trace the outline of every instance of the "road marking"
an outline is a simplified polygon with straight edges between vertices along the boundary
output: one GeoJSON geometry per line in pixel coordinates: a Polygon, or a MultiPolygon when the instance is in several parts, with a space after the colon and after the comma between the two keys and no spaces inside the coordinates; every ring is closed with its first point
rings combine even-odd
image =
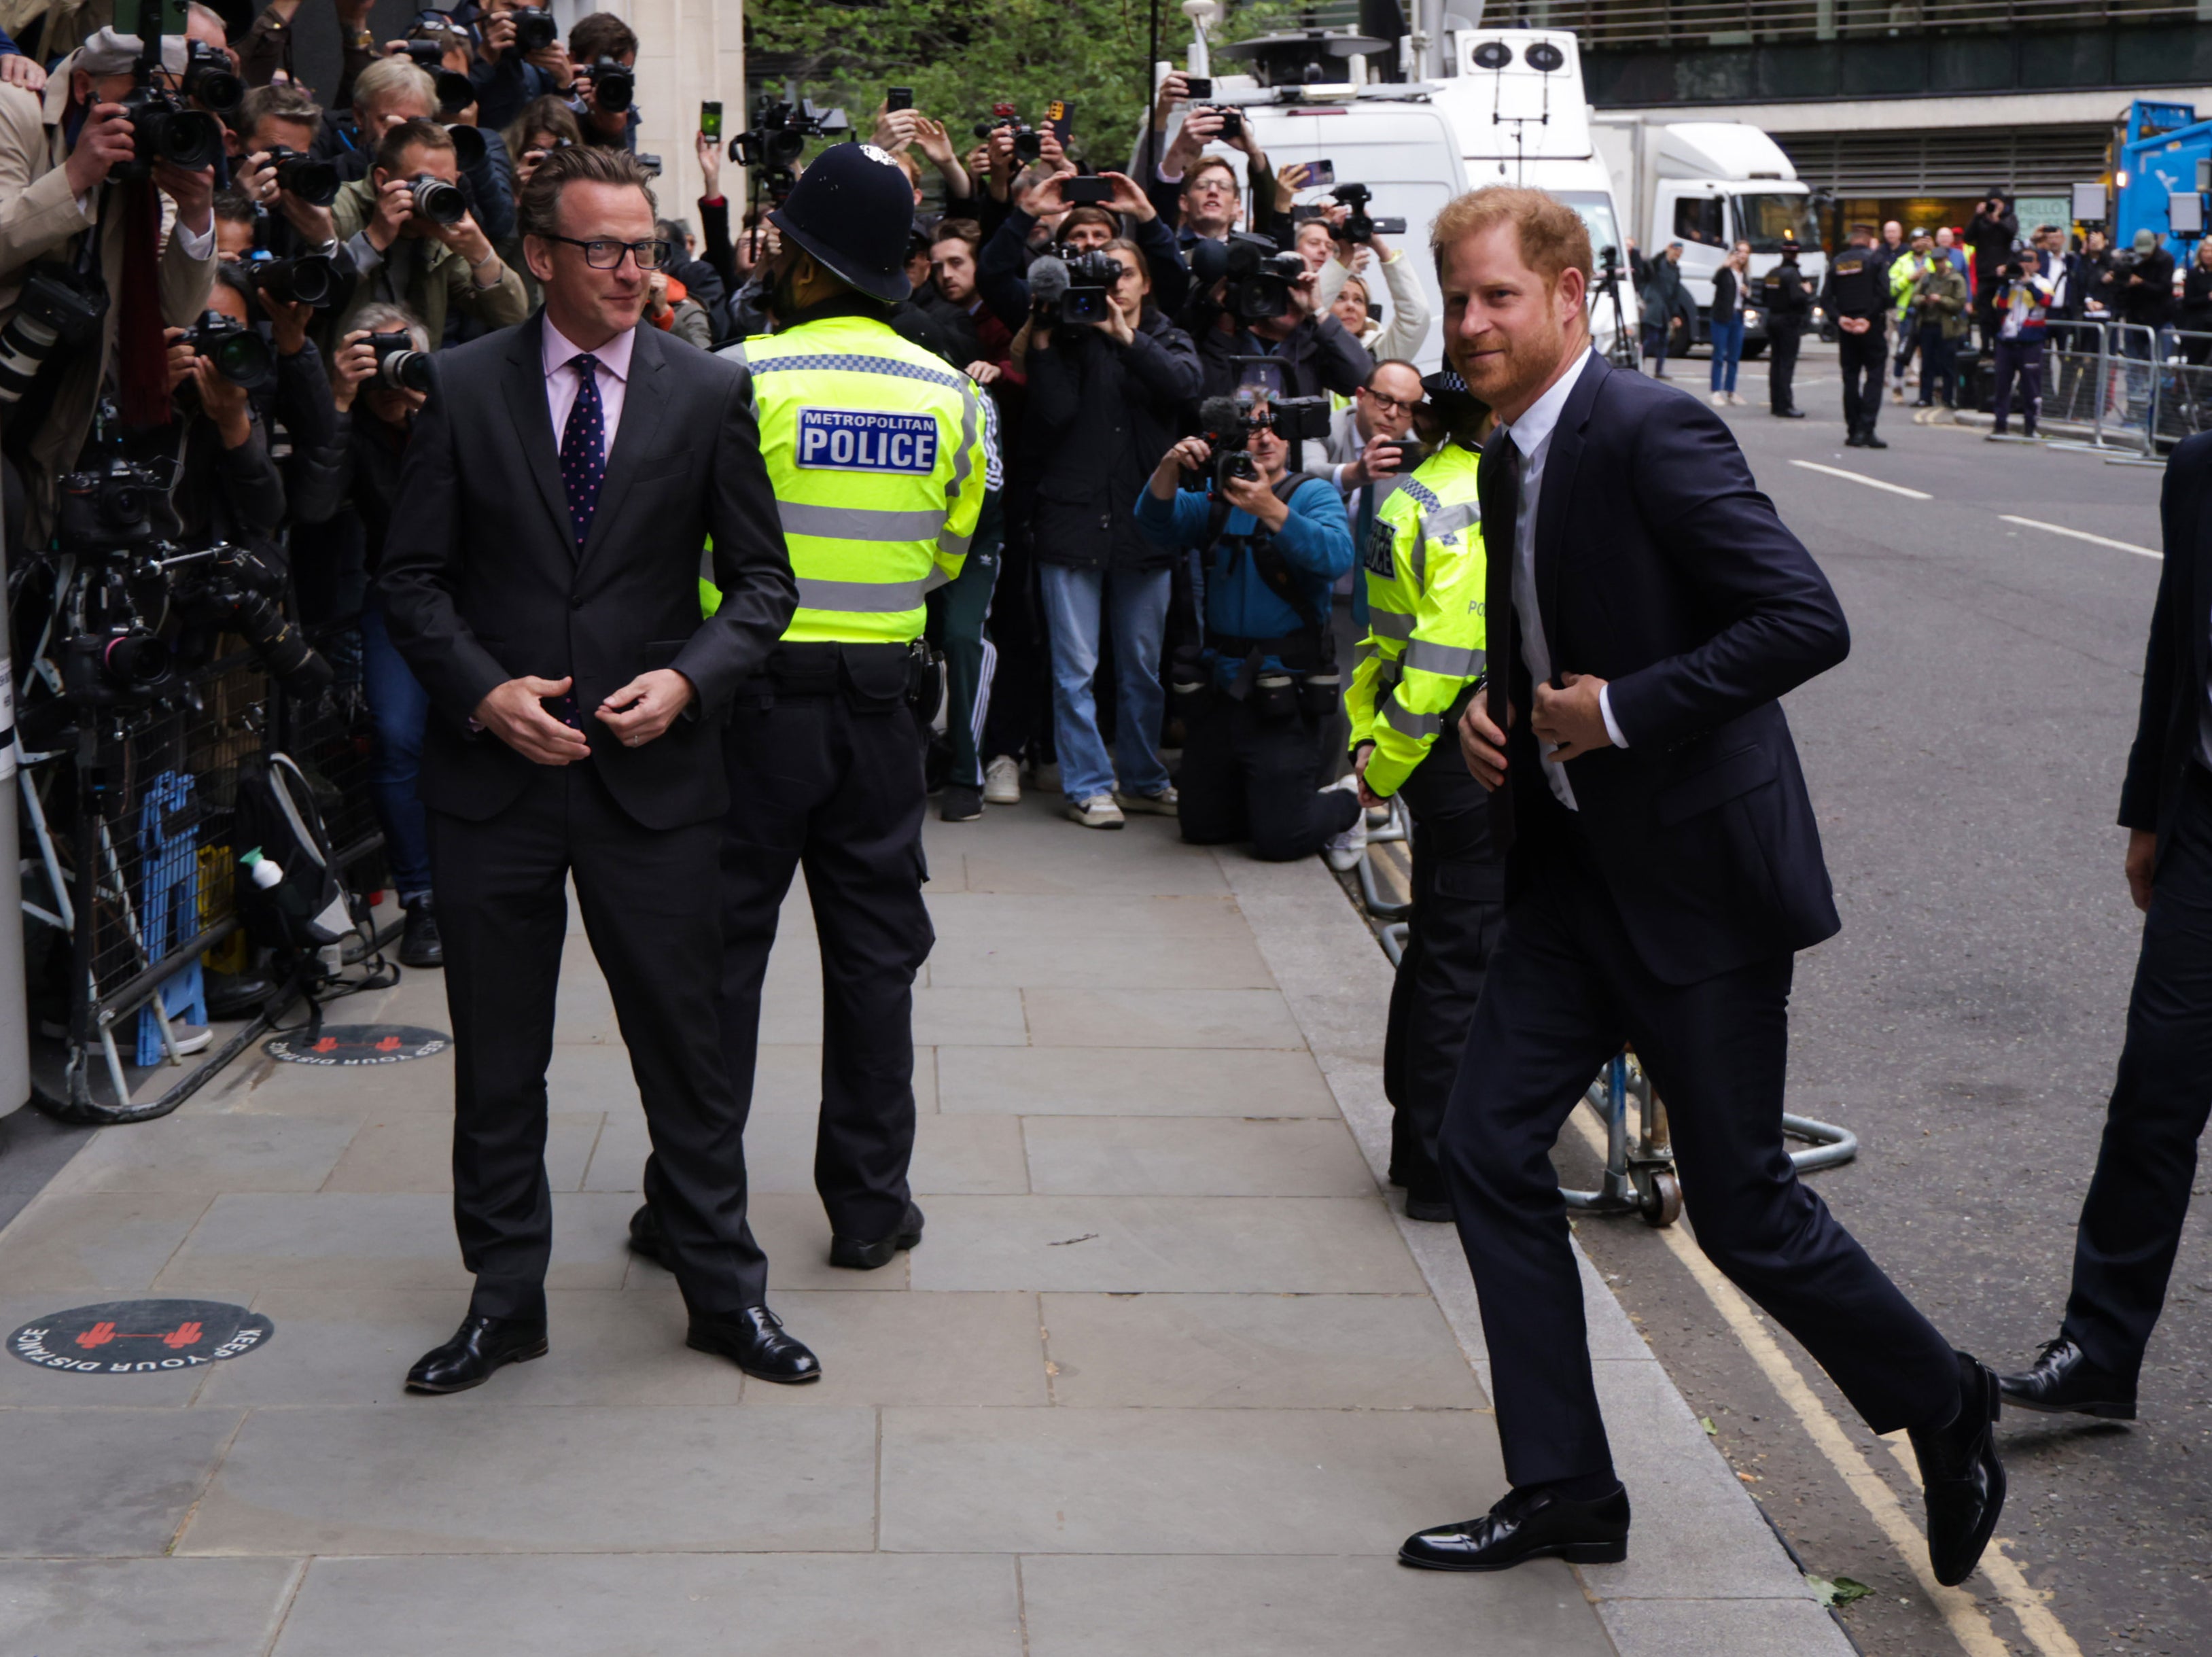
{"type": "MultiPolygon", "coordinates": [[[[1952,1634],[1968,1657],[2009,1657],[2010,1646],[1998,1636],[1974,1594],[1936,1583],[1927,1558],[1925,1538],[1911,1520],[1893,1489],[1874,1469],[1769,1332],[1750,1302],[1676,1226],[1658,1228],[1657,1235],[1698,1285],[1771,1385],[1796,1414],[1810,1438],[1873,1519],[1942,1613],[1952,1634]]],[[[2042,1657],[2082,1657],[2080,1648],[2002,1551],[2003,1540],[1994,1538],[1984,1556],[1982,1570],[2042,1657]]],[[[1607,1153],[1604,1132],[1589,1113],[1577,1108],[1571,1116],[1578,1135],[1601,1161],[1607,1153]]],[[[1911,1458],[1901,1435],[1891,1447],[1902,1461],[1911,1458]]]]}
{"type": "Polygon", "coordinates": [[[2160,551],[2063,526],[2045,522],[2012,515],[1998,515],[2002,521],[2156,560],[2162,561],[2163,556],[2160,551]]]}
{"type": "Polygon", "coordinates": [[[1802,460],[1791,460],[1790,464],[1803,468],[1875,488],[1917,500],[1925,501],[1934,498],[1930,494],[1848,470],[1802,460]]]}

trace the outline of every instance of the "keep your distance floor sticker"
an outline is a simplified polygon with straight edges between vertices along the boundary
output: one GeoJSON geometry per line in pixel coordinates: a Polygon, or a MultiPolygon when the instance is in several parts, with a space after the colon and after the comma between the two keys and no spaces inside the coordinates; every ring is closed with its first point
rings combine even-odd
{"type": "Polygon", "coordinates": [[[74,1307],[35,1319],[16,1329],[8,1338],[9,1350],[22,1362],[44,1369],[77,1375],[145,1374],[200,1368],[258,1349],[273,1338],[273,1322],[265,1315],[234,1304],[199,1300],[163,1299],[116,1301],[74,1307]]]}

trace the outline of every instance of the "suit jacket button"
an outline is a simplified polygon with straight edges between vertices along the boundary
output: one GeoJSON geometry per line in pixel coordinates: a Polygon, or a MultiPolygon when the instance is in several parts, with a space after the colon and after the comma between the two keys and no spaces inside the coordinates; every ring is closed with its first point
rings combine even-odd
{"type": "Polygon", "coordinates": [[[573,610],[580,610],[585,606],[585,600],[581,594],[572,594],[571,606],[573,610]]]}

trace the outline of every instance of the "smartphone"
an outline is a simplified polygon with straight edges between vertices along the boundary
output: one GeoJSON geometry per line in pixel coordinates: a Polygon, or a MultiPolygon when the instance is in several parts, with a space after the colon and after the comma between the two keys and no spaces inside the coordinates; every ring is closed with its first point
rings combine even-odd
{"type": "Polygon", "coordinates": [[[701,107],[700,132],[709,138],[719,139],[722,132],[722,106],[720,101],[702,101],[701,107]]]}
{"type": "Polygon", "coordinates": [[[1063,179],[1060,184],[1060,198],[1070,205],[1106,204],[1112,199],[1113,187],[1109,181],[1102,178],[1078,176],[1063,179]]]}
{"type": "Polygon", "coordinates": [[[1333,161],[1323,159],[1309,164],[1308,174],[1302,187],[1321,187],[1332,186],[1337,182],[1333,161]]]}
{"type": "Polygon", "coordinates": [[[1071,140],[1073,104],[1063,100],[1054,100],[1047,104],[1042,125],[1051,131],[1064,149],[1071,140]]]}
{"type": "Polygon", "coordinates": [[[893,86],[887,88],[886,101],[886,112],[907,110],[913,107],[913,92],[911,88],[893,86]]]}
{"type": "Polygon", "coordinates": [[[1200,101],[1210,99],[1212,95],[1212,79],[1209,76],[1185,76],[1188,99],[1194,101],[1200,101]]]}

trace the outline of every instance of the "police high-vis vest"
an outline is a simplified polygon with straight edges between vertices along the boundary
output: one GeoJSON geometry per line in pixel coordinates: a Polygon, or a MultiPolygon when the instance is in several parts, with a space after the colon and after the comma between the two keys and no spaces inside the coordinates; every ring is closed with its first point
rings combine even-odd
{"type": "Polygon", "coordinates": [[[872,317],[845,315],[817,319],[725,350],[750,368],[763,456],[774,490],[799,593],[799,605],[782,637],[788,642],[909,643],[924,632],[924,594],[958,576],[980,514],[991,465],[982,393],[966,376],[872,317]]]}
{"type": "Polygon", "coordinates": [[[1486,564],[1477,487],[1480,453],[1452,442],[1419,466],[1378,508],[1362,556],[1366,573],[1370,622],[1346,696],[1353,750],[1365,741],[1376,744],[1364,775],[1370,789],[1385,798],[1395,794],[1443,731],[1443,716],[1464,690],[1485,673],[1486,564]]]}

